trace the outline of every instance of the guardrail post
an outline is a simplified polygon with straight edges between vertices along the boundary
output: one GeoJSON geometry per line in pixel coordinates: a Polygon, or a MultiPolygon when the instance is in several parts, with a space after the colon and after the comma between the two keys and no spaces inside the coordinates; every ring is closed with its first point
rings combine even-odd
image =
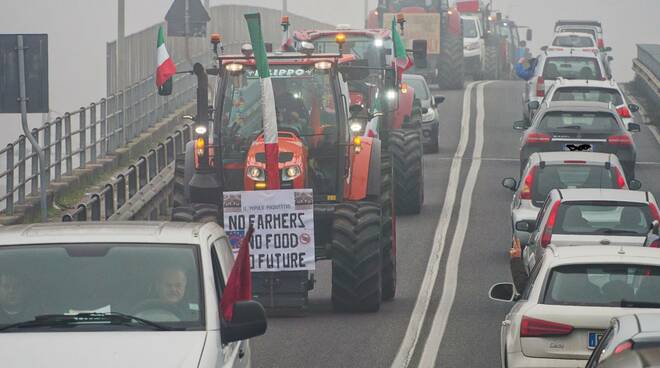
{"type": "Polygon", "coordinates": [[[119,111],[119,129],[121,130],[120,137],[121,137],[120,141],[122,145],[125,145],[127,141],[126,128],[126,108],[124,104],[124,97],[125,99],[124,91],[120,91],[118,96],[119,96],[118,106],[117,110],[119,111]]]}
{"type": "Polygon", "coordinates": [[[55,180],[59,180],[61,178],[62,156],[62,121],[61,117],[57,117],[55,121],[55,180]]]}
{"type": "MultiPolygon", "coordinates": [[[[127,199],[126,196],[126,179],[123,173],[117,176],[116,187],[117,194],[116,199],[117,204],[116,207],[117,210],[121,208],[125,203],[127,199]]],[[[129,175],[129,192],[130,190],[130,173],[129,175]]],[[[129,174],[131,169],[129,167],[129,174]]]]}
{"type": "Polygon", "coordinates": [[[138,188],[141,189],[145,186],[148,181],[148,175],[149,177],[147,160],[148,159],[143,156],[141,156],[138,160],[137,164],[138,172],[138,188]]]}
{"type": "Polygon", "coordinates": [[[174,161],[175,157],[174,144],[174,140],[172,136],[171,135],[166,138],[165,148],[166,146],[166,164],[168,164],[174,161]]]}
{"type": "Polygon", "coordinates": [[[91,103],[89,108],[90,114],[90,162],[95,164],[97,157],[97,134],[96,127],[97,129],[96,108],[96,103],[91,103]]]}
{"type": "Polygon", "coordinates": [[[166,165],[166,155],[165,146],[163,143],[159,143],[156,150],[157,154],[157,171],[159,172],[163,170],[166,165]]]}
{"type": "MultiPolygon", "coordinates": [[[[35,194],[39,192],[39,167],[38,156],[36,151],[31,150],[30,157],[31,155],[31,172],[32,176],[31,183],[31,194],[35,194]]],[[[32,136],[35,138],[36,142],[39,142],[39,136],[38,131],[36,128],[31,131],[32,136]]]]}
{"type": "Polygon", "coordinates": [[[183,153],[183,134],[181,130],[177,130],[174,134],[174,152],[175,156],[181,153],[183,153]]]}
{"type": "Polygon", "coordinates": [[[157,156],[157,152],[153,149],[150,149],[147,156],[148,164],[147,163],[148,175],[148,182],[149,182],[156,176],[158,168],[157,156]]]}
{"type": "Polygon", "coordinates": [[[105,220],[108,220],[110,216],[114,215],[114,206],[115,202],[114,191],[112,184],[106,184],[103,191],[102,190],[104,202],[104,216],[105,220]]]}
{"type": "Polygon", "coordinates": [[[6,156],[6,168],[7,172],[6,179],[6,189],[7,195],[5,212],[6,210],[7,215],[13,215],[14,209],[14,197],[13,193],[14,179],[14,146],[11,142],[7,145],[6,156]]]}
{"type": "Polygon", "coordinates": [[[100,155],[104,155],[108,154],[108,150],[107,135],[107,101],[104,97],[100,102],[100,155]]]}
{"type": "Polygon", "coordinates": [[[86,113],[87,111],[85,107],[81,107],[79,111],[79,159],[80,163],[79,167],[83,170],[86,166],[86,148],[87,144],[86,139],[86,113]]]}
{"type": "Polygon", "coordinates": [[[77,221],[86,221],[87,219],[87,206],[84,204],[79,204],[73,216],[76,220],[77,221]]]}
{"type": "Polygon", "coordinates": [[[91,220],[94,221],[100,221],[101,217],[101,209],[100,196],[97,194],[93,194],[91,197],[90,203],[89,204],[91,208],[91,220]]]}
{"type": "Polygon", "coordinates": [[[72,158],[72,151],[71,128],[71,114],[67,112],[64,118],[64,129],[65,151],[65,158],[66,168],[65,175],[70,175],[73,169],[72,158]]]}
{"type": "Polygon", "coordinates": [[[44,142],[43,146],[45,157],[45,164],[44,162],[45,170],[45,185],[48,186],[50,182],[51,172],[51,125],[49,121],[44,124],[44,142]]]}
{"type": "Polygon", "coordinates": [[[18,176],[18,203],[23,203],[25,200],[26,191],[25,187],[26,183],[26,138],[23,134],[19,138],[19,149],[18,176]]]}
{"type": "Polygon", "coordinates": [[[133,165],[132,164],[130,168],[129,166],[128,177],[128,197],[130,198],[137,193],[138,189],[138,179],[139,171],[137,167],[133,165]]]}

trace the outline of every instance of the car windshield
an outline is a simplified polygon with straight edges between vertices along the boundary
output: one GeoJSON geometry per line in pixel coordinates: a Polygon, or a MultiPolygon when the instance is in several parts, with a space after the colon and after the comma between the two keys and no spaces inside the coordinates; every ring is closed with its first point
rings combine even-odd
{"type": "Polygon", "coordinates": [[[542,304],[617,307],[647,307],[658,308],[660,304],[660,267],[643,265],[627,264],[578,264],[560,266],[553,268],[547,282],[542,304]]]}
{"type": "MultiPolygon", "coordinates": [[[[113,244],[98,243],[94,244],[68,244],[0,247],[0,328],[11,324],[34,320],[36,316],[87,313],[109,314],[114,313],[126,314],[170,327],[198,329],[203,327],[204,305],[202,297],[197,247],[184,245],[113,244]]],[[[85,325],[85,328],[99,329],[118,328],[107,323],[85,325]]]]}
{"type": "Polygon", "coordinates": [[[545,167],[537,169],[532,190],[532,199],[535,205],[539,206],[543,204],[548,194],[552,189],[583,188],[617,188],[616,183],[616,179],[611,170],[606,168],[605,165],[567,164],[563,165],[545,165],[545,167]]]}
{"type": "Polygon", "coordinates": [[[646,236],[651,226],[652,220],[649,207],[645,204],[618,202],[583,201],[585,202],[563,202],[558,211],[555,225],[553,229],[553,234],[603,235],[613,235],[646,236]]]}
{"type": "Polygon", "coordinates": [[[555,37],[552,45],[562,47],[595,47],[592,37],[573,35],[568,35],[564,36],[560,35],[555,37]]]}
{"type": "MultiPolygon", "coordinates": [[[[328,72],[321,70],[316,70],[313,65],[276,65],[270,70],[275,99],[278,128],[292,130],[301,137],[322,136],[327,140],[337,139],[338,114],[333,85],[328,72]]],[[[261,86],[255,69],[249,69],[242,74],[229,76],[225,84],[224,99],[221,120],[222,133],[227,145],[239,144],[243,147],[249,146],[263,130],[261,108],[261,86]]]]}
{"type": "Polygon", "coordinates": [[[613,131],[620,130],[617,120],[612,114],[605,112],[574,112],[552,111],[544,114],[539,123],[538,128],[545,130],[561,130],[567,128],[583,131],[613,131]]]}
{"type": "Polygon", "coordinates": [[[476,38],[479,36],[478,33],[477,24],[475,19],[469,18],[462,18],[462,25],[463,37],[466,38],[476,38]]]}
{"type": "Polygon", "coordinates": [[[552,101],[589,101],[611,103],[616,106],[619,106],[624,104],[621,94],[618,90],[609,88],[585,87],[559,87],[552,96],[552,101]]]}
{"type": "Polygon", "coordinates": [[[554,80],[560,77],[567,79],[569,79],[603,80],[597,57],[567,57],[550,57],[546,59],[543,70],[543,78],[550,80],[554,80]]]}
{"type": "Polygon", "coordinates": [[[426,83],[422,80],[418,78],[407,78],[404,75],[403,80],[404,82],[413,87],[415,96],[422,100],[426,100],[430,98],[428,89],[427,88],[426,83]]]}
{"type": "MultiPolygon", "coordinates": [[[[393,43],[391,39],[375,39],[370,37],[350,35],[349,34],[343,48],[345,52],[349,52],[355,55],[359,59],[367,60],[370,67],[378,68],[388,64],[390,61],[386,51],[393,49],[393,43]]],[[[331,53],[335,54],[339,52],[339,48],[334,35],[319,38],[313,41],[316,50],[321,53],[331,53]]],[[[391,50],[388,54],[392,54],[391,50]]]]}

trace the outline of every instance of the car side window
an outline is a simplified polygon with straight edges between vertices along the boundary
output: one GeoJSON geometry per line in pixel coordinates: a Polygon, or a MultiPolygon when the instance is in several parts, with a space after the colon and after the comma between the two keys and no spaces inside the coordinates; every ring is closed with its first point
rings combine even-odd
{"type": "Polygon", "coordinates": [[[213,270],[213,274],[217,296],[219,301],[221,299],[223,294],[225,285],[225,281],[220,262],[217,252],[215,243],[211,250],[211,258],[213,270]]]}
{"type": "Polygon", "coordinates": [[[521,299],[526,300],[528,300],[536,280],[540,272],[541,266],[543,262],[543,256],[541,256],[541,258],[537,261],[532,270],[529,277],[529,280],[522,294],[521,299]]]}

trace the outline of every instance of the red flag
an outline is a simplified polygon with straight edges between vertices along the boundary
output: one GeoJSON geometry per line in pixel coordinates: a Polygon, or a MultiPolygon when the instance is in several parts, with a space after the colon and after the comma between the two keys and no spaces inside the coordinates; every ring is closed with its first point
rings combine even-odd
{"type": "Polygon", "coordinates": [[[220,304],[220,308],[222,312],[223,316],[226,321],[231,321],[233,317],[233,306],[237,301],[251,300],[252,296],[252,282],[250,266],[249,251],[249,243],[254,230],[251,224],[241,243],[238,254],[236,258],[228,279],[220,304]]]}

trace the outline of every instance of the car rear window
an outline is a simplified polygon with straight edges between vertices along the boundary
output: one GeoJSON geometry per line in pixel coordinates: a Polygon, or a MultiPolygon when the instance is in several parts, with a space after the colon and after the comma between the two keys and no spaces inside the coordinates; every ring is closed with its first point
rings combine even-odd
{"type": "Polygon", "coordinates": [[[425,100],[429,99],[429,93],[426,85],[423,80],[416,78],[412,78],[408,79],[404,77],[404,82],[408,84],[413,87],[415,96],[421,100],[425,100]]]}
{"type": "Polygon", "coordinates": [[[586,33],[590,34],[595,38],[597,37],[594,29],[586,28],[564,28],[560,31],[564,32],[581,33],[586,33]]]}
{"type": "Polygon", "coordinates": [[[609,202],[585,201],[583,202],[563,202],[559,208],[555,225],[553,229],[553,234],[607,235],[634,236],[646,236],[652,223],[652,219],[648,205],[644,204],[625,202],[609,202]]]}
{"type": "Polygon", "coordinates": [[[609,88],[583,87],[562,87],[557,89],[553,95],[552,101],[586,101],[610,103],[616,106],[619,106],[624,104],[621,94],[618,90],[609,88]]]}
{"type": "Polygon", "coordinates": [[[542,304],[591,306],[653,308],[660,308],[660,267],[654,266],[631,264],[575,264],[560,266],[553,268],[548,279],[543,297],[542,304]]]}
{"type": "Polygon", "coordinates": [[[537,169],[532,191],[532,199],[535,205],[539,206],[543,204],[545,199],[550,191],[555,188],[559,189],[578,188],[616,188],[616,179],[611,170],[606,168],[605,165],[567,164],[561,165],[547,165],[543,168],[537,169]]]}
{"type": "Polygon", "coordinates": [[[573,35],[566,35],[564,36],[556,36],[553,42],[553,46],[566,47],[595,47],[592,37],[573,35]]]}
{"type": "Polygon", "coordinates": [[[560,77],[567,79],[575,79],[598,80],[603,79],[601,71],[596,57],[570,57],[549,57],[545,62],[543,72],[542,74],[545,79],[554,80],[560,77]]]}
{"type": "Polygon", "coordinates": [[[540,121],[538,127],[544,130],[587,131],[604,131],[608,132],[613,131],[620,130],[618,122],[612,114],[607,112],[574,112],[552,111],[545,114],[540,121]]]}

